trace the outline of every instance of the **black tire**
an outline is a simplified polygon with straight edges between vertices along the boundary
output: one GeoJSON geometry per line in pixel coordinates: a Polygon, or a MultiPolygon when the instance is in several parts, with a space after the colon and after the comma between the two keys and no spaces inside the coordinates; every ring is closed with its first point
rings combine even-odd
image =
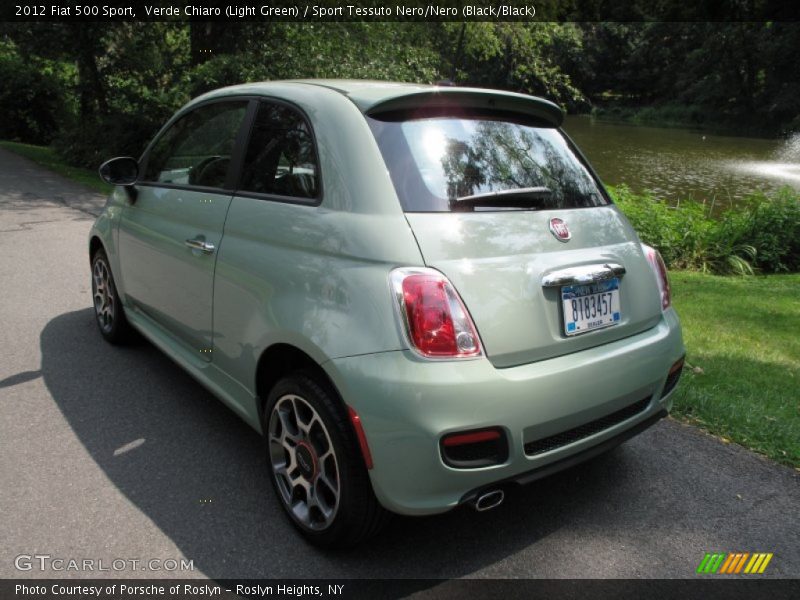
{"type": "Polygon", "coordinates": [[[132,329],[127,319],[115,285],[108,258],[103,249],[98,249],[92,257],[91,264],[92,296],[96,320],[101,334],[107,342],[117,345],[129,342],[134,337],[132,329]]]}
{"type": "Polygon", "coordinates": [[[355,546],[377,533],[388,519],[389,514],[378,502],[374,494],[366,467],[351,424],[335,394],[321,378],[309,370],[295,372],[279,381],[269,393],[262,416],[270,477],[278,500],[292,523],[309,542],[321,548],[347,548],[355,546]],[[338,497],[332,484],[333,464],[338,481],[338,497]],[[309,516],[305,519],[301,516],[304,501],[309,516]],[[308,433],[301,431],[298,421],[309,427],[308,433]],[[322,511],[334,505],[332,513],[329,517],[322,511]],[[292,457],[287,445],[294,448],[292,457]],[[295,410],[293,427],[291,410],[295,410]],[[315,415],[324,429],[318,427],[315,415]],[[333,461],[327,449],[332,449],[333,461]]]}

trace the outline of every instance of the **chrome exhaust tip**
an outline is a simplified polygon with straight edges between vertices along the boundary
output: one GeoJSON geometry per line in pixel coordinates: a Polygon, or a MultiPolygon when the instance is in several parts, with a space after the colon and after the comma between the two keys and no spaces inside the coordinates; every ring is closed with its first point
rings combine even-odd
{"type": "Polygon", "coordinates": [[[497,489],[499,490],[494,490],[484,493],[477,497],[473,504],[473,508],[477,511],[481,512],[489,510],[498,506],[504,501],[504,491],[497,489]]]}

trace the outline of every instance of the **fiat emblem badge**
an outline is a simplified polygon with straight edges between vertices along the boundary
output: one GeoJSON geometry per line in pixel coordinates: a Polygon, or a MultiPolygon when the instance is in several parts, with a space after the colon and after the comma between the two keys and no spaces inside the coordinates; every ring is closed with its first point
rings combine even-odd
{"type": "Polygon", "coordinates": [[[568,242],[571,238],[571,234],[567,225],[561,218],[551,218],[549,222],[549,227],[550,231],[554,236],[557,239],[562,242],[568,242]]]}

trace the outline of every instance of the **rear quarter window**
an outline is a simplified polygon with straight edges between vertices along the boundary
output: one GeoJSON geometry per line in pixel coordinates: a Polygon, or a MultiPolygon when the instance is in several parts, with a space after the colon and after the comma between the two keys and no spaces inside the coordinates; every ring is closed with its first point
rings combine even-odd
{"type": "Polygon", "coordinates": [[[308,124],[301,114],[289,106],[263,100],[259,105],[246,153],[239,191],[312,200],[319,196],[319,172],[317,154],[312,133],[308,124]]]}

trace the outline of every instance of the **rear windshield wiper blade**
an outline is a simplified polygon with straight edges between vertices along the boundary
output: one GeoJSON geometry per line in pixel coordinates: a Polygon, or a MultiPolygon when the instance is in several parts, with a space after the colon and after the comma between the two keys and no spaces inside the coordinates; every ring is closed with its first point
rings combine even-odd
{"type": "Polygon", "coordinates": [[[552,190],[544,186],[536,187],[508,189],[458,197],[450,200],[451,206],[456,207],[504,207],[537,208],[537,204],[549,200],[552,196],[552,190]]]}

